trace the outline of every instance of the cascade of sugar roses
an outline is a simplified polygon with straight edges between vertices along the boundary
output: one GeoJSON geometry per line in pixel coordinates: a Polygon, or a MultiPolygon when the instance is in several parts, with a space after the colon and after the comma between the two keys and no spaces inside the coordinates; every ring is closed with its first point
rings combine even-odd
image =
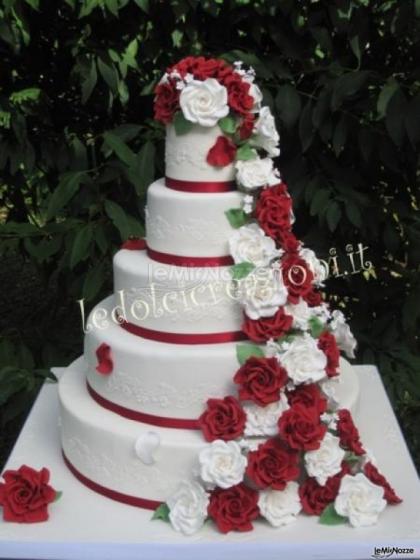
{"type": "Polygon", "coordinates": [[[353,358],[356,342],[341,310],[331,311],[320,293],[326,278],[326,271],[312,250],[304,246],[292,233],[293,215],[291,197],[272,159],[279,155],[279,136],[270,108],[262,104],[262,94],[255,82],[255,71],[238,61],[232,65],[222,60],[188,57],[168,69],[155,90],[155,118],[166,125],[173,124],[177,134],[185,134],[195,125],[220,128],[220,133],[207,155],[207,163],[221,168],[234,162],[237,188],[244,193],[242,207],[229,209],[225,214],[232,227],[229,245],[233,262],[232,275],[243,311],[242,329],[249,341],[237,345],[238,370],[232,374],[237,393],[210,399],[199,421],[205,443],[197,458],[195,482],[180,482],[178,490],[154,512],[154,518],[168,520],[176,530],[188,535],[197,532],[209,517],[221,532],[252,530],[255,519],[262,518],[276,528],[297,520],[298,514],[316,516],[325,524],[349,523],[353,527],[373,525],[387,504],[398,504],[400,499],[378,468],[373,457],[363,445],[349,410],[340,408],[335,394],[340,371],[340,350],[353,358]]]}

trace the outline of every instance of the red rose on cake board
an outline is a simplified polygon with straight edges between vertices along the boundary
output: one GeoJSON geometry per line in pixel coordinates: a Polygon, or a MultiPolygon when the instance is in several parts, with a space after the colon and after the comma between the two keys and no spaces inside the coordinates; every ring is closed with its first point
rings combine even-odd
{"type": "Polygon", "coordinates": [[[307,407],[303,404],[299,403],[294,405],[283,413],[278,422],[279,428],[279,432],[282,438],[292,449],[299,450],[315,450],[319,448],[322,440],[328,428],[320,420],[320,415],[318,410],[314,407],[307,407]]]}
{"type": "Polygon", "coordinates": [[[48,510],[48,505],[56,500],[59,495],[53,487],[49,485],[50,473],[47,468],[43,468],[39,471],[23,464],[18,470],[8,470],[3,473],[4,482],[0,484],[0,505],[3,509],[3,517],[4,521],[23,523],[34,523],[47,521],[49,517],[48,510]]]}
{"type": "Polygon", "coordinates": [[[350,468],[348,464],[343,462],[341,471],[337,474],[329,478],[324,486],[322,486],[317,482],[315,478],[308,478],[299,486],[299,494],[303,511],[310,515],[321,515],[326,506],[327,506],[334,501],[338,493],[342,477],[346,474],[350,474],[350,468]]]}

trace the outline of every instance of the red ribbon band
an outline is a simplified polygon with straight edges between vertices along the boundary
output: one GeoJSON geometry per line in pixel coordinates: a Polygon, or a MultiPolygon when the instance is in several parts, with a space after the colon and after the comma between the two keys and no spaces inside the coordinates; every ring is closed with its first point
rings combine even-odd
{"type": "Polygon", "coordinates": [[[99,394],[87,382],[87,390],[95,402],[104,408],[131,420],[166,428],[197,430],[200,429],[198,421],[194,419],[188,419],[165,417],[149,414],[127,408],[123,406],[110,401],[99,394]]]}
{"type": "Polygon", "coordinates": [[[66,465],[75,477],[82,483],[90,489],[106,497],[119,502],[136,507],[150,510],[154,510],[164,502],[142,498],[121,493],[103,486],[95,482],[88,478],[79,471],[74,466],[65,455],[64,451],[62,451],[63,458],[66,465]]]}
{"type": "Polygon", "coordinates": [[[165,177],[165,184],[168,188],[179,191],[193,193],[217,193],[228,192],[236,189],[236,185],[235,181],[187,181],[165,177]]]}
{"type": "Polygon", "coordinates": [[[182,256],[159,252],[149,248],[147,248],[147,255],[153,260],[165,264],[183,267],[206,267],[229,266],[235,264],[231,256],[213,257],[196,257],[182,256]]]}
{"type": "Polygon", "coordinates": [[[176,333],[164,332],[142,327],[138,325],[122,320],[119,324],[124,329],[134,335],[147,339],[170,344],[185,344],[189,345],[198,344],[215,344],[241,341],[247,339],[247,336],[241,331],[210,333],[201,333],[197,334],[187,333],[176,333]]]}

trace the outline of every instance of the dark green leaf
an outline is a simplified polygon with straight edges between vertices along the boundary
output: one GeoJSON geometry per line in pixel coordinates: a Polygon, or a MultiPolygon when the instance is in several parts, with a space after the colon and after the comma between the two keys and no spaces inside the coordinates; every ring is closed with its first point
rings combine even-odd
{"type": "Polygon", "coordinates": [[[108,199],[105,203],[105,208],[106,212],[111,219],[116,228],[119,230],[122,240],[124,241],[128,238],[130,234],[130,230],[128,226],[126,213],[125,212],[120,205],[108,199]]]}
{"type": "Polygon", "coordinates": [[[316,191],[311,201],[310,210],[310,214],[313,216],[318,215],[323,212],[330,198],[331,193],[329,189],[325,189],[321,188],[316,191]]]}
{"type": "Polygon", "coordinates": [[[98,58],[97,63],[99,72],[102,77],[109,87],[114,94],[118,92],[118,84],[119,80],[117,71],[113,63],[107,63],[100,58],[98,58]]]}
{"type": "Polygon", "coordinates": [[[359,207],[353,202],[349,200],[348,199],[345,203],[345,208],[346,214],[349,220],[355,227],[360,228],[362,227],[362,216],[359,207]]]}
{"type": "Polygon", "coordinates": [[[391,138],[397,146],[401,146],[404,139],[405,132],[404,119],[407,103],[406,97],[399,87],[389,101],[386,113],[386,127],[391,138]]]}
{"type": "Polygon", "coordinates": [[[239,280],[247,276],[255,267],[256,266],[251,263],[247,262],[244,262],[233,265],[231,268],[231,272],[233,279],[238,280],[239,280]]]}
{"type": "Polygon", "coordinates": [[[405,113],[405,117],[404,121],[407,134],[414,149],[420,141],[420,94],[417,94],[409,103],[405,113]]]}
{"type": "Polygon", "coordinates": [[[74,240],[70,258],[70,268],[73,269],[78,263],[87,258],[88,254],[89,254],[91,242],[92,242],[93,234],[92,226],[89,224],[80,229],[77,233],[74,240]]]}
{"type": "Polygon", "coordinates": [[[385,116],[388,104],[391,98],[399,87],[398,83],[392,76],[382,88],[377,101],[377,109],[378,117],[382,118],[385,116]]]}
{"type": "Polygon", "coordinates": [[[246,224],[249,220],[248,216],[242,209],[238,208],[233,208],[235,209],[230,209],[225,212],[225,214],[231,226],[236,229],[246,224]]]}
{"type": "Polygon", "coordinates": [[[264,357],[264,353],[261,347],[257,345],[253,344],[242,344],[236,346],[237,361],[242,365],[251,357],[264,357]]]}
{"type": "Polygon", "coordinates": [[[357,71],[344,74],[337,79],[335,83],[332,97],[331,106],[333,110],[337,110],[341,105],[345,99],[350,97],[357,93],[364,85],[369,77],[369,71],[357,71]]]}
{"type": "Polygon", "coordinates": [[[100,263],[90,269],[86,275],[83,286],[83,298],[88,302],[94,299],[97,295],[101,289],[105,281],[105,267],[104,263],[100,263]]]}
{"type": "Polygon", "coordinates": [[[277,91],[276,100],[276,106],[280,119],[283,121],[287,128],[291,128],[296,122],[299,117],[301,109],[301,99],[295,88],[289,84],[284,85],[279,87],[277,91]]]}
{"type": "Polygon", "coordinates": [[[339,222],[341,218],[342,214],[339,204],[335,201],[331,201],[328,206],[326,212],[326,218],[330,231],[333,232],[335,231],[339,222]]]}
{"type": "Polygon", "coordinates": [[[332,143],[335,154],[338,157],[342,150],[345,144],[347,137],[347,118],[344,114],[340,119],[334,131],[332,143]]]}
{"type": "Polygon", "coordinates": [[[93,56],[90,61],[89,72],[84,80],[81,84],[82,96],[82,103],[85,104],[90,97],[96,85],[97,81],[97,74],[96,63],[93,56]]]}
{"type": "Polygon", "coordinates": [[[257,154],[256,150],[251,147],[248,143],[246,143],[239,147],[236,153],[236,159],[239,160],[243,160],[245,161],[255,159],[257,158],[257,154]]]}
{"type": "Polygon", "coordinates": [[[170,510],[166,503],[162,503],[154,512],[152,516],[151,520],[161,520],[167,522],[169,522],[169,516],[170,510]]]}
{"type": "Polygon", "coordinates": [[[314,134],[314,130],[312,122],[312,105],[311,100],[308,100],[301,114],[299,124],[299,134],[300,140],[302,147],[302,151],[305,152],[310,146],[313,140],[314,134]]]}
{"type": "Polygon", "coordinates": [[[142,147],[132,163],[128,171],[128,176],[130,180],[135,187],[138,195],[143,195],[148,187],[152,182],[154,177],[155,163],[155,146],[151,141],[147,141],[142,147]]]}
{"type": "Polygon", "coordinates": [[[333,503],[326,506],[319,518],[319,523],[326,525],[337,525],[346,523],[347,519],[345,517],[341,516],[335,511],[334,505],[333,503]]]}
{"type": "Polygon", "coordinates": [[[182,135],[187,133],[191,130],[194,125],[195,124],[187,120],[184,116],[182,112],[183,111],[178,111],[175,115],[173,121],[174,128],[177,135],[182,135]]]}
{"type": "Polygon", "coordinates": [[[119,159],[129,166],[133,165],[135,161],[135,155],[131,149],[122,141],[120,137],[113,132],[105,132],[103,137],[106,145],[117,155],[119,159]]]}
{"type": "Polygon", "coordinates": [[[60,181],[57,187],[52,194],[49,203],[46,216],[48,220],[56,216],[61,209],[69,202],[79,189],[81,183],[84,176],[84,172],[67,172],[61,176],[60,181]]]}

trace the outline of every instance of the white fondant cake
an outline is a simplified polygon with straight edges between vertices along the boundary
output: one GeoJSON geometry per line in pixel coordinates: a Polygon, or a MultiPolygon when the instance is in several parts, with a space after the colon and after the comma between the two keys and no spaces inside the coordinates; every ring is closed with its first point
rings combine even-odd
{"type": "MultiPolygon", "coordinates": [[[[320,515],[324,506],[331,508],[336,497],[341,512],[351,507],[352,491],[359,492],[369,515],[349,518],[351,523],[374,523],[385,504],[376,471],[365,470],[368,460],[352,418],[357,416],[359,385],[351,366],[340,354],[339,348],[352,357],[356,343],[341,311],[331,312],[318,291],[325,279],[319,260],[292,235],[292,201],[271,159],[279,154],[279,137],[269,107],[261,107],[262,97],[251,69],[210,59],[188,57],[167,71],[156,89],[155,116],[166,125],[166,178],[154,182],[147,192],[146,241],[130,239],[114,257],[114,294],[96,306],[88,318],[83,357],[70,366],[60,381],[62,444],[67,465],[84,484],[114,499],[151,509],[162,503],[157,516],[169,518],[175,530],[191,535],[210,516],[222,532],[250,530],[258,514],[276,526],[293,521],[302,508],[309,515],[320,515]],[[318,504],[312,494],[318,492],[325,503],[318,504]],[[341,479],[347,493],[340,495],[341,479]]],[[[387,489],[387,499],[398,501],[387,489]]]]}
{"type": "MultiPolygon", "coordinates": [[[[70,366],[60,381],[59,395],[62,408],[62,444],[65,455],[76,469],[94,482],[118,492],[151,500],[164,501],[175,491],[180,480],[193,479],[197,466],[197,454],[206,446],[200,431],[165,428],[128,419],[105,409],[91,398],[86,389],[86,376],[90,383],[97,377],[93,365],[80,358],[70,366]],[[155,434],[160,443],[153,453],[154,463],[144,462],[136,453],[136,446],[140,437],[150,433],[155,434]]],[[[115,357],[116,386],[109,391],[105,385],[113,383],[111,377],[94,384],[95,390],[118,403],[162,416],[196,417],[203,408],[207,396],[218,396],[232,392],[229,382],[229,372],[220,359],[218,364],[224,368],[225,375],[220,375],[213,379],[211,367],[194,365],[194,352],[184,350],[181,360],[177,361],[174,355],[174,367],[171,369],[171,348],[162,344],[162,354],[153,367],[144,362],[135,336],[123,332],[127,337],[126,343],[138,355],[137,363],[132,359],[130,373],[122,374],[121,383],[118,387],[120,374],[119,355],[115,357]],[[180,376],[180,366],[184,370],[180,376]]],[[[342,360],[340,378],[337,382],[336,397],[342,407],[356,411],[359,389],[358,380],[347,360],[342,360]]],[[[234,348],[229,344],[227,349],[217,348],[215,353],[225,354],[226,363],[235,369],[234,348]]],[[[143,341],[149,348],[151,357],[159,343],[143,341]]],[[[197,347],[196,359],[199,363],[202,347],[197,347]]],[[[129,360],[122,350],[121,359],[129,360]]]]}
{"type": "Polygon", "coordinates": [[[211,193],[201,193],[195,197],[189,193],[166,188],[164,179],[160,179],[149,187],[147,195],[146,223],[147,241],[149,247],[153,250],[174,255],[200,257],[220,257],[229,255],[228,239],[231,234],[231,227],[225,215],[226,210],[240,206],[243,195],[237,191],[232,191],[215,194],[211,193]]]}

